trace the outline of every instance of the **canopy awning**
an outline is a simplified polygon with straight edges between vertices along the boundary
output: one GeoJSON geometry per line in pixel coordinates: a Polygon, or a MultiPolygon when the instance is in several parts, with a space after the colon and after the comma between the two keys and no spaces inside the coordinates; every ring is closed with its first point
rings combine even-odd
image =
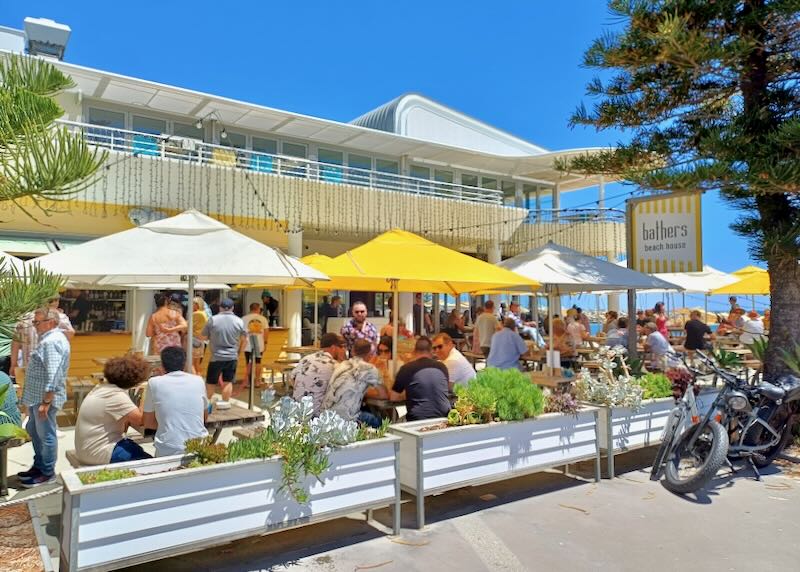
{"type": "Polygon", "coordinates": [[[753,295],[770,295],[770,283],[769,274],[765,271],[755,271],[745,275],[743,279],[716,289],[712,291],[712,294],[730,294],[753,295]]]}

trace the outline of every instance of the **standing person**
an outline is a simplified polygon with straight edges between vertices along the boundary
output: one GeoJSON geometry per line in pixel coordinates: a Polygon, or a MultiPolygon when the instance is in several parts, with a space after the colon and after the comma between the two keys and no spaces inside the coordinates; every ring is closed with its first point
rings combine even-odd
{"type": "MultiPolygon", "coordinates": [[[[247,374],[245,387],[249,387],[252,372],[253,362],[259,367],[267,343],[269,331],[269,325],[267,320],[261,313],[261,305],[256,302],[250,304],[248,313],[242,319],[243,324],[247,333],[247,337],[245,343],[245,355],[247,366],[247,374]],[[257,352],[258,356],[256,357],[251,344],[251,336],[255,336],[257,343],[257,352]]],[[[256,384],[260,384],[260,374],[257,370],[256,375],[256,384]]]]}
{"type": "Polygon", "coordinates": [[[39,336],[38,346],[31,354],[26,373],[26,379],[23,390],[22,403],[29,408],[29,418],[26,428],[31,438],[34,451],[34,460],[32,469],[18,473],[22,487],[28,488],[51,482],[55,479],[55,466],[57,458],[57,411],[63,407],[66,400],[66,379],[70,356],[70,345],[65,335],[58,328],[59,316],[58,311],[47,307],[35,311],[33,324],[39,336]]]}
{"type": "Polygon", "coordinates": [[[488,357],[494,334],[502,328],[495,316],[495,306],[493,300],[487,300],[484,305],[484,311],[480,314],[476,320],[474,328],[478,333],[479,346],[484,355],[488,357]]]}
{"type": "Polygon", "coordinates": [[[476,376],[476,371],[470,363],[455,346],[451,337],[445,333],[439,333],[433,339],[432,350],[437,359],[444,364],[448,371],[449,384],[450,389],[455,384],[465,385],[476,376]]]}
{"type": "Polygon", "coordinates": [[[246,331],[242,319],[233,313],[234,303],[230,298],[223,298],[220,303],[220,312],[209,319],[202,331],[202,335],[209,339],[212,352],[212,356],[208,366],[206,382],[206,389],[208,400],[212,398],[221,375],[223,384],[222,395],[222,400],[226,402],[230,400],[233,390],[239,354],[245,346],[246,340],[246,331]]]}
{"type": "Polygon", "coordinates": [[[371,387],[375,388],[379,398],[388,398],[388,393],[382,382],[380,374],[375,366],[366,361],[370,356],[372,345],[365,339],[357,339],[353,345],[350,358],[337,365],[334,370],[329,381],[321,406],[321,410],[333,410],[346,420],[355,420],[375,428],[380,427],[381,421],[376,415],[362,409],[362,402],[367,389],[371,387]]]}
{"type": "Polygon", "coordinates": [[[367,306],[362,302],[355,302],[351,307],[352,318],[342,326],[340,333],[344,338],[347,345],[348,352],[352,354],[354,345],[357,340],[365,340],[369,342],[371,346],[371,354],[375,354],[379,337],[377,328],[367,320],[367,306]]]}
{"type": "Polygon", "coordinates": [[[146,428],[156,429],[154,444],[157,457],[181,454],[185,453],[185,441],[194,438],[202,438],[208,435],[205,424],[208,414],[208,400],[203,389],[203,379],[199,376],[183,371],[186,360],[185,351],[179,347],[168,347],[161,352],[161,361],[166,374],[153,377],[148,381],[143,408],[143,423],[146,428]]]}
{"type": "Polygon", "coordinates": [[[408,410],[406,418],[410,421],[446,417],[451,407],[448,396],[450,384],[448,370],[444,364],[433,359],[431,351],[432,347],[431,341],[424,336],[415,341],[414,360],[402,366],[398,371],[390,397],[394,400],[400,400],[405,399],[408,410]]]}
{"type": "Polygon", "coordinates": [[[328,318],[335,318],[340,316],[341,296],[336,295],[331,298],[330,304],[326,304],[323,306],[322,325],[322,332],[327,333],[328,318]]]}
{"type": "Polygon", "coordinates": [[[194,373],[197,374],[200,370],[205,351],[206,342],[202,332],[210,316],[205,309],[205,302],[200,296],[193,298],[193,311],[192,315],[193,319],[192,346],[192,364],[194,373]]]}
{"type": "Polygon", "coordinates": [[[424,335],[434,329],[430,315],[424,310],[421,293],[415,293],[415,300],[412,309],[413,313],[414,335],[424,335]],[[421,315],[423,320],[423,324],[420,324],[420,319],[421,315]]]}
{"type": "Polygon", "coordinates": [[[263,306],[263,312],[265,317],[268,317],[268,326],[278,326],[278,310],[279,304],[277,299],[273,298],[269,290],[263,290],[261,295],[263,306]]]}
{"type": "Polygon", "coordinates": [[[151,458],[150,454],[146,453],[139,444],[124,436],[128,426],[141,427],[143,413],[141,408],[134,404],[127,391],[147,379],[150,367],[144,359],[129,355],[111,358],[105,365],[103,371],[106,383],[96,385],[83,401],[79,411],[75,429],[75,450],[82,465],[100,465],[151,458]]]}
{"type": "Polygon", "coordinates": [[[730,296],[729,299],[730,308],[729,309],[729,314],[733,313],[739,306],[737,302],[737,297],[735,296],[730,296]]]}
{"type": "Polygon", "coordinates": [[[155,301],[157,309],[149,318],[145,334],[151,339],[151,354],[160,355],[161,351],[167,347],[181,347],[181,332],[187,332],[188,324],[179,311],[170,308],[171,299],[163,293],[155,294],[155,301]]]}
{"type": "Polygon", "coordinates": [[[494,367],[500,369],[521,369],[519,360],[522,355],[528,352],[528,347],[516,331],[516,322],[511,318],[505,318],[503,325],[503,329],[494,334],[486,363],[487,367],[494,367]]]}
{"type": "Polygon", "coordinates": [[[84,291],[80,290],[75,290],[76,298],[72,305],[69,315],[72,325],[76,329],[82,329],[88,317],[90,308],[90,304],[84,291]]]}
{"type": "Polygon", "coordinates": [[[667,317],[665,311],[665,306],[663,302],[657,302],[653,310],[653,317],[658,331],[667,341],[669,338],[669,332],[667,328],[667,317]]]}
{"type": "Polygon", "coordinates": [[[59,314],[59,321],[58,328],[64,333],[68,340],[71,340],[75,334],[75,330],[71,323],[69,316],[59,307],[60,301],[60,295],[55,295],[48,300],[48,307],[57,310],[59,314]]]}
{"type": "Polygon", "coordinates": [[[306,396],[312,396],[314,416],[318,414],[330,380],[337,364],[346,358],[346,346],[344,338],[340,334],[332,333],[324,333],[320,339],[320,350],[303,357],[289,374],[293,387],[293,399],[299,401],[306,396]]]}
{"type": "Polygon", "coordinates": [[[16,367],[27,367],[30,360],[30,355],[36,348],[38,341],[38,337],[37,330],[33,324],[34,316],[33,311],[24,315],[15,326],[14,338],[11,343],[10,366],[10,375],[15,376],[16,367]]]}
{"type": "Polygon", "coordinates": [[[708,344],[705,338],[706,335],[713,339],[713,335],[711,330],[708,325],[701,320],[701,313],[696,310],[690,311],[690,320],[684,325],[685,335],[683,342],[684,348],[692,352],[698,350],[702,350],[706,348],[708,344]]]}
{"type": "Polygon", "coordinates": [[[572,315],[567,317],[567,324],[566,328],[567,332],[571,337],[575,348],[581,347],[588,336],[588,332],[585,328],[582,322],[579,321],[578,316],[580,315],[572,315]]]}
{"type": "Polygon", "coordinates": [[[590,322],[588,316],[584,313],[580,307],[576,307],[576,318],[581,324],[584,328],[588,335],[591,331],[591,327],[590,322]]]}

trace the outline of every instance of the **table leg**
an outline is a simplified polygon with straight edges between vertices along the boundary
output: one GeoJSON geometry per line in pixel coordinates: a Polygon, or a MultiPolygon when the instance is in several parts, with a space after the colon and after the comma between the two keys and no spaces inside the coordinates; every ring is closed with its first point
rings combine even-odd
{"type": "Polygon", "coordinates": [[[7,468],[7,443],[5,442],[0,444],[0,497],[5,497],[8,495],[7,468]]]}
{"type": "Polygon", "coordinates": [[[221,434],[222,428],[223,427],[219,427],[215,428],[214,433],[213,432],[211,443],[216,443],[221,434]]]}

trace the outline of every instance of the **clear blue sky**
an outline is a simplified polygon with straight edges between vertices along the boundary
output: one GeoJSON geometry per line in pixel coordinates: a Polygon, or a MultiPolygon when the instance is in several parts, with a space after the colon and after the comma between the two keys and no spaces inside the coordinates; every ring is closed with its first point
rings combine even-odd
{"type": "MultiPolygon", "coordinates": [[[[584,49],[605,27],[615,24],[601,0],[488,2],[483,1],[327,2],[309,1],[301,3],[259,2],[81,2],[32,1],[2,3],[0,25],[21,28],[24,16],[47,17],[70,25],[73,31],[65,59],[69,62],[345,122],[405,92],[415,91],[553,150],[614,144],[621,135],[567,127],[569,115],[584,98],[584,86],[592,74],[579,66],[584,49]]],[[[727,272],[751,263],[743,240],[727,228],[735,213],[722,205],[715,193],[704,197],[704,261],[727,272]]],[[[596,199],[596,190],[567,194],[561,203],[566,207],[584,204],[596,199]]],[[[607,206],[625,207],[620,196],[632,188],[614,185],[607,188],[607,206]]]]}

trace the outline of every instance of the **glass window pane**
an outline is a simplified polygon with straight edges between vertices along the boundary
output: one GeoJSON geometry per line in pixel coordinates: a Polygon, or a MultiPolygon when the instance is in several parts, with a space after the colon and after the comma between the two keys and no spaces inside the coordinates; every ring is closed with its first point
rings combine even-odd
{"type": "Polygon", "coordinates": [[[318,148],[318,161],[324,163],[328,163],[338,165],[344,165],[344,156],[343,152],[335,151],[322,148],[318,148]]]}
{"type": "Polygon", "coordinates": [[[503,180],[505,181],[501,181],[501,189],[504,195],[515,195],[516,189],[516,183],[513,181],[507,181],[503,180]]]}
{"type": "Polygon", "coordinates": [[[294,157],[306,158],[306,147],[305,145],[283,142],[282,147],[283,155],[294,157]]]}
{"type": "Polygon", "coordinates": [[[461,181],[462,185],[466,186],[477,187],[478,185],[478,176],[474,175],[466,174],[461,174],[461,181]]]}
{"type": "Polygon", "coordinates": [[[376,170],[383,173],[399,174],[399,162],[382,159],[376,159],[376,170]]]}
{"type": "Polygon", "coordinates": [[[492,189],[497,190],[497,179],[492,178],[482,177],[481,180],[481,187],[485,189],[492,189]]]}
{"type": "Polygon", "coordinates": [[[224,138],[220,137],[220,145],[233,147],[239,149],[246,149],[246,136],[243,134],[234,132],[230,132],[226,130],[226,137],[224,138]]]}
{"type": "Polygon", "coordinates": [[[417,178],[426,179],[430,179],[430,168],[420,166],[412,165],[410,168],[410,176],[417,178]]]}
{"type": "Polygon", "coordinates": [[[260,153],[277,154],[277,150],[278,146],[277,141],[254,136],[252,139],[252,149],[260,153]]]}
{"type": "Polygon", "coordinates": [[[157,134],[161,134],[166,132],[166,121],[152,118],[134,115],[132,119],[132,130],[139,132],[157,134]]]}
{"type": "Polygon", "coordinates": [[[111,111],[95,108],[89,108],[89,123],[102,126],[112,127],[120,129],[125,129],[125,117],[124,113],[111,111]]]}
{"type": "Polygon", "coordinates": [[[348,182],[355,184],[368,186],[371,180],[372,158],[368,156],[363,156],[350,153],[348,156],[348,165],[350,169],[348,171],[348,182]]]}
{"type": "Polygon", "coordinates": [[[348,154],[348,165],[353,168],[368,170],[372,170],[372,161],[371,157],[358,155],[350,153],[352,154],[348,154]]]}
{"type": "Polygon", "coordinates": [[[173,134],[180,137],[185,137],[203,140],[203,128],[198,129],[194,123],[189,123],[173,122],[173,134]]]}
{"type": "Polygon", "coordinates": [[[454,173],[451,171],[442,170],[436,169],[434,172],[434,179],[439,182],[450,183],[454,183],[454,173]]]}

